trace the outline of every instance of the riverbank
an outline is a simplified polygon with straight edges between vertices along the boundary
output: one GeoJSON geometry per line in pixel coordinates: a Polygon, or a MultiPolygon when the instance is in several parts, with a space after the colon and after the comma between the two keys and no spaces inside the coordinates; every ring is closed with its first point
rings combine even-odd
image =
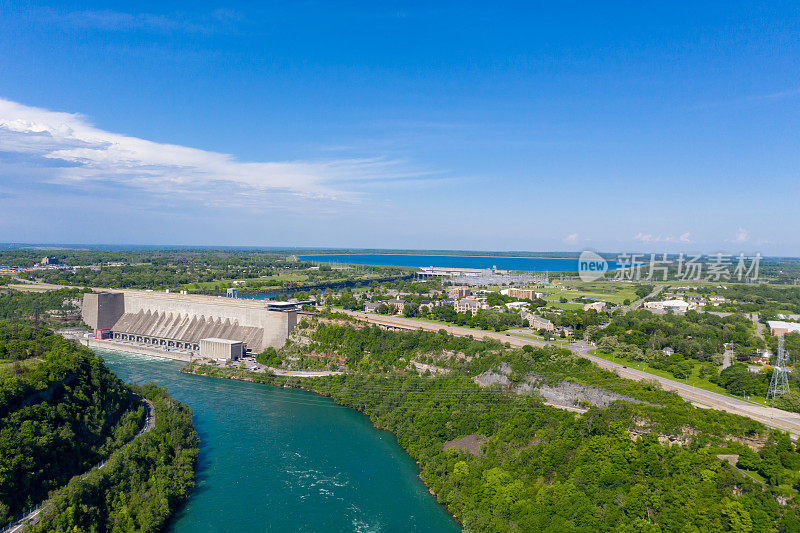
{"type": "MultiPolygon", "coordinates": [[[[432,495],[453,520],[460,522],[453,509],[446,505],[432,487],[427,483],[422,474],[423,465],[412,449],[404,446],[396,432],[389,426],[382,424],[369,415],[367,411],[351,405],[342,404],[329,393],[313,385],[323,376],[309,377],[257,373],[235,368],[221,368],[195,363],[191,363],[181,368],[182,373],[228,380],[241,381],[274,387],[300,390],[308,392],[334,400],[338,404],[368,416],[371,424],[376,430],[389,432],[396,439],[398,444],[414,461],[418,469],[417,477],[425,486],[428,493],[432,495]]],[[[331,375],[337,377],[346,377],[342,372],[331,375]]]]}
{"type": "MultiPolygon", "coordinates": [[[[166,388],[171,396],[192,407],[194,425],[201,438],[197,473],[198,487],[170,523],[165,533],[194,533],[198,531],[236,531],[241,533],[296,530],[341,532],[364,531],[432,531],[454,533],[461,530],[449,514],[438,504],[418,477],[420,469],[390,433],[376,430],[367,417],[328,398],[298,389],[275,387],[240,380],[214,379],[179,371],[185,363],[116,352],[100,351],[106,364],[123,379],[137,383],[153,382],[166,388]]],[[[341,379],[334,376],[323,380],[341,379]]]]}
{"type": "MultiPolygon", "coordinates": [[[[745,453],[742,437],[764,430],[750,421],[719,412],[693,409],[676,397],[642,384],[623,383],[601,371],[598,375],[612,391],[622,386],[635,397],[653,400],[654,404],[626,402],[591,408],[587,414],[571,413],[545,405],[536,395],[515,395],[490,387],[479,387],[468,374],[433,378],[399,372],[354,373],[315,380],[248,375],[244,372],[196,366],[183,369],[187,374],[223,378],[217,381],[249,381],[284,388],[302,388],[330,398],[338,404],[365,414],[375,428],[389,430],[418,465],[420,478],[438,501],[470,531],[617,530],[635,519],[665,528],[708,530],[723,528],[728,516],[716,503],[725,499],[752,502],[748,493],[765,491],[752,515],[754,530],[764,530],[784,519],[791,523],[795,507],[773,504],[793,497],[794,471],[781,470],[778,482],[763,487],[744,476],[727,477],[716,455],[745,453]],[[661,507],[631,516],[629,502],[651,493],[660,495],[661,507]],[[685,513],[687,493],[694,506],[709,513],[685,513]],[[465,439],[479,444],[473,448],[451,446],[465,439]],[[660,465],[653,469],[641,469],[644,462],[660,465]],[[699,481],[704,475],[720,482],[708,483],[699,481]]],[[[561,351],[550,353],[561,360],[541,359],[546,353],[511,351],[507,353],[517,365],[529,364],[548,374],[566,366],[565,375],[578,375],[584,370],[595,373],[578,359],[561,351]]],[[[792,448],[787,438],[780,437],[783,446],[792,448]]]]}

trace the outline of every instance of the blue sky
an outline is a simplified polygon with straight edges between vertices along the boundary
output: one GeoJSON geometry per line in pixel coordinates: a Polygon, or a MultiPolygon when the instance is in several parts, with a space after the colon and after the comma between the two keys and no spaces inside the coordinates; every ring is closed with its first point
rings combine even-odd
{"type": "Polygon", "coordinates": [[[630,3],[513,4],[506,3],[266,2],[259,6],[203,3],[81,3],[24,4],[0,0],[0,241],[526,250],[685,251],[800,255],[798,192],[800,178],[800,10],[797,3],[670,3],[659,6],[630,3]]]}

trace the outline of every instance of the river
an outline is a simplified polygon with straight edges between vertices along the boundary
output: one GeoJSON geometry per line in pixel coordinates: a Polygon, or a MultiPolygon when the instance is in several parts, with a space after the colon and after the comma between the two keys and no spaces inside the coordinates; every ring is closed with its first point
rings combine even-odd
{"type": "Polygon", "coordinates": [[[189,405],[194,410],[194,423],[201,440],[197,485],[186,505],[175,516],[167,530],[171,533],[194,533],[204,531],[262,532],[419,531],[453,532],[461,530],[458,525],[427,491],[419,479],[417,465],[401,448],[391,433],[375,430],[365,415],[337,405],[332,400],[308,392],[180,373],[181,363],[157,358],[100,350],[108,367],[124,380],[139,383],[151,381],[166,388],[173,397],[189,405]]]}

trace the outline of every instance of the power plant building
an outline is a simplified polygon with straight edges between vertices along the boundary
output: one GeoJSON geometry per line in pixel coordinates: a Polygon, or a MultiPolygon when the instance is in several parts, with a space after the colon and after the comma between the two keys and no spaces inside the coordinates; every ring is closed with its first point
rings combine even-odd
{"type": "MultiPolygon", "coordinates": [[[[84,295],[82,314],[84,321],[94,329],[110,329],[110,340],[138,344],[170,350],[179,350],[202,353],[201,340],[238,342],[242,344],[241,350],[259,353],[268,347],[282,347],[297,322],[297,310],[295,305],[284,302],[268,302],[261,300],[242,299],[145,291],[124,290],[88,293],[84,295]]],[[[229,358],[238,348],[228,349],[229,358]]]]}

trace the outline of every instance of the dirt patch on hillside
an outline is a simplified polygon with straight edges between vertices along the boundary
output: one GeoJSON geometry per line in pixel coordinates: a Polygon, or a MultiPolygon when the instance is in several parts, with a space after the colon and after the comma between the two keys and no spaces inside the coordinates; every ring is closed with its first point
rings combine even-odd
{"type": "MultiPolygon", "coordinates": [[[[591,406],[604,407],[615,401],[621,400],[636,403],[648,403],[641,400],[622,394],[609,391],[601,388],[564,381],[554,385],[545,384],[539,375],[530,374],[525,381],[512,388],[515,394],[528,394],[535,392],[541,395],[546,403],[557,407],[584,408],[591,406]]],[[[508,387],[512,381],[508,378],[512,371],[509,364],[503,363],[474,377],[473,381],[480,387],[489,387],[497,384],[503,387],[508,387]]]]}
{"type": "Polygon", "coordinates": [[[428,372],[437,375],[445,375],[450,373],[450,369],[445,368],[433,365],[423,363],[413,360],[409,361],[413,364],[417,371],[421,373],[428,372]]]}
{"type": "Polygon", "coordinates": [[[504,387],[508,386],[510,382],[508,376],[512,371],[511,366],[507,363],[501,363],[499,366],[482,373],[477,376],[473,377],[473,381],[480,387],[488,387],[499,384],[504,387]]]}
{"type": "Polygon", "coordinates": [[[635,398],[596,387],[563,381],[553,386],[542,384],[537,386],[537,380],[533,378],[517,387],[514,391],[518,394],[530,393],[532,391],[536,391],[548,402],[560,405],[575,406],[591,406],[604,407],[615,401],[621,400],[636,403],[647,403],[635,398]]]}
{"type": "Polygon", "coordinates": [[[481,455],[481,449],[483,445],[488,439],[474,433],[458,439],[445,442],[443,446],[444,450],[454,449],[460,451],[464,451],[476,456],[481,455]]]}

